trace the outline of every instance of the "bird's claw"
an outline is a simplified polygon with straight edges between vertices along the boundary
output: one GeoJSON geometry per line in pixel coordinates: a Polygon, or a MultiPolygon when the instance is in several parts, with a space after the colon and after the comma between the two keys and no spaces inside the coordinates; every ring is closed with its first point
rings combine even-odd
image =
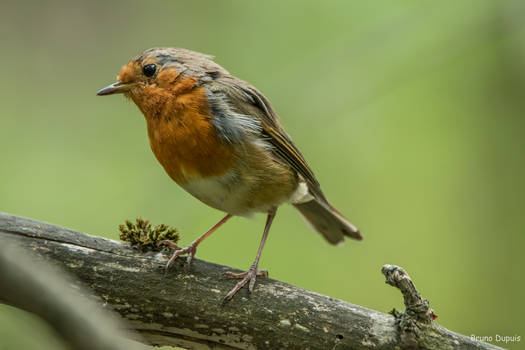
{"type": "MultiPolygon", "coordinates": [[[[228,271],[224,273],[224,277],[225,276],[238,279],[244,278],[249,272],[250,271],[246,271],[241,273],[235,273],[228,271]]],[[[269,275],[267,270],[257,270],[257,271],[256,275],[259,276],[268,277],[268,275],[269,275]]]]}
{"type": "Polygon", "coordinates": [[[187,267],[189,267],[196,253],[196,245],[193,243],[184,248],[179,247],[178,245],[168,240],[164,240],[159,243],[170,247],[175,250],[173,254],[166,264],[165,270],[165,274],[167,274],[168,270],[178,257],[182,255],[187,254],[187,267]]]}
{"type": "Polygon", "coordinates": [[[229,293],[225,297],[223,302],[230,301],[237,292],[244,286],[248,283],[248,290],[251,294],[254,288],[257,276],[261,276],[268,277],[268,270],[258,270],[256,266],[252,265],[248,271],[240,273],[226,272],[224,274],[225,276],[234,278],[241,279],[229,293]]]}

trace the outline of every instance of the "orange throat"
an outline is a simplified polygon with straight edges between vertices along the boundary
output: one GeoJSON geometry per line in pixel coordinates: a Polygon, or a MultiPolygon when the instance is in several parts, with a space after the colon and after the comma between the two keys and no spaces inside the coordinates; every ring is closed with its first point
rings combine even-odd
{"type": "Polygon", "coordinates": [[[220,140],[212,123],[205,88],[194,88],[195,82],[190,78],[186,78],[177,85],[178,91],[164,89],[154,86],[144,87],[142,94],[132,94],[131,97],[143,113],[146,119],[151,149],[170,177],[179,184],[183,185],[194,179],[224,175],[232,165],[233,159],[233,146],[224,143],[220,140]],[[185,91],[179,88],[186,87],[185,91]]]}

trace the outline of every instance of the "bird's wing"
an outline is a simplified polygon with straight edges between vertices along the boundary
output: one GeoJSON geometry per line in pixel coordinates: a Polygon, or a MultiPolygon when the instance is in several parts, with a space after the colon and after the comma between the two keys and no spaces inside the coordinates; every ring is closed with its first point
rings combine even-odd
{"type": "Polygon", "coordinates": [[[267,98],[254,87],[243,81],[228,75],[216,81],[217,91],[225,94],[230,103],[232,108],[236,109],[239,113],[247,114],[258,119],[261,123],[263,137],[273,146],[272,151],[276,157],[296,171],[305,181],[312,195],[316,198],[326,203],[326,199],[315,176],[301,153],[295,145],[280,123],[278,117],[267,98]]]}

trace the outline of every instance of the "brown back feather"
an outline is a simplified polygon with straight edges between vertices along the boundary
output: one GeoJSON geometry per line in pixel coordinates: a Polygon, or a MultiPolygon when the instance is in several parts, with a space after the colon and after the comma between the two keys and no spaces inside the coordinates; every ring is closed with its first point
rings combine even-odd
{"type": "Polygon", "coordinates": [[[315,176],[303,156],[284,129],[281,124],[278,117],[267,98],[255,88],[249,84],[226,73],[208,85],[211,91],[224,93],[228,99],[231,105],[238,113],[247,114],[258,119],[261,123],[263,129],[262,134],[273,147],[272,151],[276,158],[289,166],[297,172],[305,180],[312,195],[317,199],[326,202],[326,199],[315,176]]]}

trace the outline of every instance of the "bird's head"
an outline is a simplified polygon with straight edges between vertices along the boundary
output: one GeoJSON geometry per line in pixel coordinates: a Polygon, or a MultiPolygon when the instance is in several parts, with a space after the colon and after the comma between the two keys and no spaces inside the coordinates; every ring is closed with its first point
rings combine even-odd
{"type": "Polygon", "coordinates": [[[212,61],[212,57],[204,54],[180,48],[153,48],[145,51],[135,57],[121,69],[116,82],[98,91],[97,95],[108,95],[122,93],[127,97],[132,99],[147,117],[155,115],[172,98],[188,92],[228,72],[212,61]]]}

